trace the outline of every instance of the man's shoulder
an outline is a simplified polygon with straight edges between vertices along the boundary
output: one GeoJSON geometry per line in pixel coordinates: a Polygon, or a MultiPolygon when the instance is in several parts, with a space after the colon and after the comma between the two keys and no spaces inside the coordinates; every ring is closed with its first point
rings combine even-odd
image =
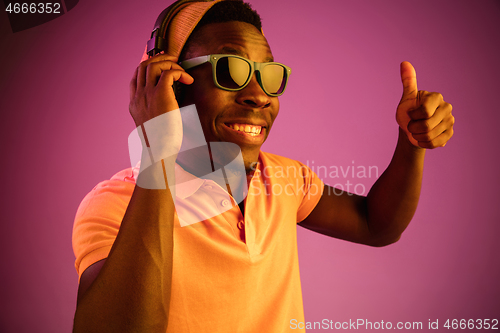
{"type": "Polygon", "coordinates": [[[299,161],[290,158],[275,154],[262,151],[260,153],[260,158],[263,164],[266,165],[296,165],[298,166],[305,165],[299,161]]]}
{"type": "Polygon", "coordinates": [[[82,204],[87,203],[94,201],[99,198],[102,199],[107,198],[105,199],[109,200],[109,198],[114,196],[127,198],[128,199],[131,195],[135,186],[135,181],[134,168],[128,168],[118,172],[108,179],[102,181],[97,184],[85,197],[82,202],[82,204]]]}
{"type": "Polygon", "coordinates": [[[109,219],[114,218],[123,214],[129,202],[135,187],[135,182],[133,176],[133,168],[129,168],[121,171],[112,176],[110,179],[99,182],[90,192],[85,195],[78,208],[75,219],[75,225],[77,225],[80,220],[84,221],[88,217],[100,216],[109,219]]]}
{"type": "Polygon", "coordinates": [[[297,177],[306,178],[314,177],[315,176],[311,169],[305,164],[299,161],[286,157],[274,154],[261,151],[259,168],[267,177],[279,179],[287,179],[292,180],[297,177]]]}
{"type": "Polygon", "coordinates": [[[102,181],[97,184],[93,189],[93,191],[108,187],[133,187],[135,184],[136,175],[135,172],[135,168],[131,168],[124,169],[116,173],[108,179],[102,181]]]}

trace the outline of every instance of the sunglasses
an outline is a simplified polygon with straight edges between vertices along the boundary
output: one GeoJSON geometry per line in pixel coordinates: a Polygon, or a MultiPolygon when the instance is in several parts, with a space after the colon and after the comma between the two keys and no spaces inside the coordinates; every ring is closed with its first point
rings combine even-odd
{"type": "Polygon", "coordinates": [[[246,87],[250,81],[255,71],[257,72],[256,76],[259,84],[265,93],[270,96],[279,96],[284,93],[288,79],[291,73],[291,68],[280,63],[274,62],[255,62],[236,55],[220,54],[213,54],[189,59],[181,62],[180,65],[183,69],[187,70],[205,63],[209,61],[212,65],[213,80],[216,86],[221,89],[229,91],[239,91],[246,87]]]}

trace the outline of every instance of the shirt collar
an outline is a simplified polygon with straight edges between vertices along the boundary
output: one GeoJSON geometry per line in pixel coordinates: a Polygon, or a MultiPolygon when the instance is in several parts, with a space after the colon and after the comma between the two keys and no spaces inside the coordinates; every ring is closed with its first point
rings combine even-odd
{"type": "MultiPolygon", "coordinates": [[[[180,165],[176,163],[175,165],[176,187],[176,196],[185,199],[193,194],[200,189],[201,186],[206,182],[212,180],[207,180],[199,178],[188,172],[183,169],[180,165]]],[[[259,157],[255,171],[252,177],[259,177],[261,173],[262,163],[262,151],[259,152],[259,157]]],[[[140,167],[141,162],[139,161],[136,166],[132,168],[134,183],[139,173],[140,167]]]]}
{"type": "MultiPolygon", "coordinates": [[[[176,186],[175,188],[176,196],[184,199],[194,194],[203,184],[205,180],[197,177],[184,170],[181,166],[176,163],[175,168],[176,186]]],[[[140,160],[136,166],[132,168],[134,183],[138,176],[140,168],[140,160]]]]}

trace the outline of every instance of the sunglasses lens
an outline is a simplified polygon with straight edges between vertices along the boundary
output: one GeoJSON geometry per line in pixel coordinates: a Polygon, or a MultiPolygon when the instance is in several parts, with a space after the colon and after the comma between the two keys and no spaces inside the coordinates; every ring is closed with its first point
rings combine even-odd
{"type": "Polygon", "coordinates": [[[216,68],[216,72],[217,82],[223,87],[231,89],[237,89],[243,86],[247,81],[250,75],[250,64],[243,60],[235,57],[223,57],[218,60],[216,68]]]}
{"type": "MultiPolygon", "coordinates": [[[[216,76],[216,80],[219,86],[227,89],[236,90],[242,89],[247,83],[253,73],[251,72],[252,68],[249,62],[243,59],[233,56],[222,56],[217,60],[215,72],[216,76]]],[[[284,92],[288,75],[286,68],[282,65],[277,63],[267,64],[264,63],[260,70],[260,80],[263,88],[267,93],[274,96],[280,95],[284,92]]]]}
{"type": "Polygon", "coordinates": [[[262,83],[266,91],[271,94],[279,94],[283,93],[286,85],[286,71],[284,67],[280,65],[276,64],[272,64],[264,67],[261,71],[261,75],[262,83]]]}

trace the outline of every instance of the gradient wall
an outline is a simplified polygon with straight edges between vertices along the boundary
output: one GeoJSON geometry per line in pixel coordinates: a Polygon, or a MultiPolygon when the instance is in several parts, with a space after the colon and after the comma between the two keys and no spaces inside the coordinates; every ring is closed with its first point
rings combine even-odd
{"type": "MultiPolygon", "coordinates": [[[[367,191],[377,176],[335,175],[323,170],[371,167],[381,173],[390,161],[397,139],[396,108],[402,92],[398,64],[405,59],[414,64],[420,89],[439,91],[454,107],[455,135],[446,148],[427,152],[421,201],[414,220],[398,243],[384,248],[372,248],[333,239],[299,228],[299,246],[306,321],[365,319],[374,322],[422,322],[426,328],[429,320],[438,320],[441,327],[446,319],[500,319],[500,266],[498,238],[500,231],[498,147],[499,95],[500,7],[499,0],[469,1],[448,0],[402,1],[250,0],[263,17],[264,29],[276,59],[289,65],[293,70],[287,93],[281,97],[281,112],[263,149],[306,162],[322,175],[325,183],[367,191]]],[[[0,332],[70,332],[76,299],[77,281],[71,244],[72,221],[80,200],[99,182],[128,166],[127,137],[134,125],[128,113],[128,85],[158,13],[170,2],[156,1],[81,0],[71,12],[43,25],[13,35],[4,12],[0,13],[0,76],[1,166],[0,299],[0,332]]]]}

